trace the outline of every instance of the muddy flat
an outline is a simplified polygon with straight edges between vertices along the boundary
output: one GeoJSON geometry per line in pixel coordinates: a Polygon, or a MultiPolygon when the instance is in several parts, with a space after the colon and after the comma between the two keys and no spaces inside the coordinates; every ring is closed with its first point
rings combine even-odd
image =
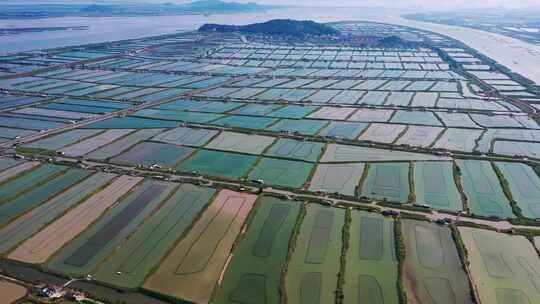
{"type": "Polygon", "coordinates": [[[0,280],[0,304],[9,304],[14,303],[19,300],[26,296],[27,292],[26,288],[22,286],[8,281],[0,280]]]}
{"type": "Polygon", "coordinates": [[[233,257],[227,268],[216,294],[212,301],[217,304],[254,303],[280,303],[280,286],[282,275],[286,262],[289,245],[300,209],[300,203],[296,201],[287,201],[272,197],[261,197],[259,201],[256,213],[252,218],[248,229],[233,253],[233,257]]]}
{"type": "Polygon", "coordinates": [[[256,199],[255,195],[240,193],[223,189],[187,235],[170,253],[163,261],[160,266],[144,285],[144,288],[163,294],[197,303],[208,303],[232,248],[234,242],[244,222],[256,199]]]}
{"type": "Polygon", "coordinates": [[[406,254],[403,271],[403,284],[407,295],[408,303],[414,304],[429,303],[452,304],[472,304],[471,292],[467,275],[461,263],[458,252],[453,241],[450,229],[446,227],[427,222],[404,219],[402,225],[406,254]]]}

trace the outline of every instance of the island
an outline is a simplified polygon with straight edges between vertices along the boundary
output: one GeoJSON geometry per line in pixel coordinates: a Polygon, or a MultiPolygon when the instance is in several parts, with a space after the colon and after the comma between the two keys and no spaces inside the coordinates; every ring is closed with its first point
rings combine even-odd
{"type": "Polygon", "coordinates": [[[316,36],[325,36],[338,35],[341,33],[333,27],[312,21],[300,21],[288,19],[276,19],[261,23],[257,23],[239,26],[240,25],[230,25],[206,24],[199,28],[199,31],[204,32],[237,32],[264,35],[281,35],[297,37],[316,36]]]}

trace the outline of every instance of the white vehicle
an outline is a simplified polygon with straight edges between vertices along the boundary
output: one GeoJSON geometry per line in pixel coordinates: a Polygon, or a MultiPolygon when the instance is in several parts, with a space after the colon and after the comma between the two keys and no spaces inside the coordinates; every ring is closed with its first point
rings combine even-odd
{"type": "Polygon", "coordinates": [[[257,184],[262,184],[260,185],[264,184],[264,180],[262,179],[254,179],[250,181],[257,184]]]}

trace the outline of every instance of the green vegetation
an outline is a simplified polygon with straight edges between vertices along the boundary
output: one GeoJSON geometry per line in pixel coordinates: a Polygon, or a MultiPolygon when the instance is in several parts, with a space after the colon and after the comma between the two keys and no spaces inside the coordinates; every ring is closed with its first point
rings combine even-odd
{"type": "Polygon", "coordinates": [[[51,157],[56,156],[56,151],[52,150],[49,150],[41,148],[32,148],[20,146],[18,146],[15,150],[17,154],[24,155],[39,155],[51,157]]]}
{"type": "Polygon", "coordinates": [[[470,296],[474,303],[478,303],[477,297],[469,273],[469,269],[470,263],[468,257],[468,252],[466,247],[464,243],[457,225],[454,223],[449,226],[451,232],[453,240],[460,258],[463,269],[468,275],[469,290],[471,294],[470,296]]]}
{"type": "Polygon", "coordinates": [[[287,201],[265,196],[260,199],[256,213],[248,225],[248,231],[241,238],[233,252],[233,259],[229,264],[220,286],[213,299],[213,303],[279,303],[281,297],[280,292],[281,280],[289,245],[300,209],[300,203],[293,201],[287,201]]]}
{"type": "Polygon", "coordinates": [[[455,161],[452,164],[452,169],[454,182],[457,188],[460,195],[463,206],[463,211],[469,214],[470,210],[470,209],[468,205],[468,200],[466,196],[462,185],[461,178],[462,173],[460,168],[455,161]]]}
{"type": "Polygon", "coordinates": [[[398,274],[397,275],[396,287],[398,291],[398,299],[400,304],[407,304],[407,294],[404,289],[403,276],[404,266],[406,255],[406,249],[402,232],[401,222],[399,218],[394,221],[394,236],[398,274]]]}
{"type": "Polygon", "coordinates": [[[468,257],[468,253],[464,243],[460,235],[460,233],[458,227],[454,224],[453,224],[449,226],[451,230],[453,240],[455,244],[463,266],[466,271],[466,266],[469,265],[468,257]]]}
{"type": "MultiPolygon", "coordinates": [[[[501,185],[502,190],[504,194],[508,200],[512,209],[512,211],[518,218],[522,218],[523,216],[522,211],[513,197],[512,193],[510,189],[509,183],[507,179],[503,173],[502,173],[500,168],[493,162],[491,162],[494,171],[497,176],[501,185]]],[[[522,178],[521,182],[525,182],[527,181],[522,178]]],[[[511,177],[517,178],[517,176],[513,176],[511,177]]],[[[500,166],[503,167],[502,163],[500,166]]],[[[511,170],[510,172],[506,172],[510,174],[511,170]]],[[[530,183],[530,179],[528,182],[530,183]]]]}
{"type": "Polygon", "coordinates": [[[342,251],[340,259],[340,269],[338,275],[337,285],[336,292],[336,299],[335,303],[339,304],[343,303],[344,294],[343,287],[345,280],[345,276],[347,252],[349,249],[350,230],[351,222],[351,208],[346,209],[344,224],[342,228],[342,251]]]}
{"type": "Polygon", "coordinates": [[[364,164],[364,169],[363,171],[357,187],[355,190],[355,196],[356,198],[360,198],[363,190],[363,187],[368,176],[371,165],[372,164],[368,162],[364,164]]]}
{"type": "Polygon", "coordinates": [[[339,35],[339,31],[329,26],[311,21],[299,21],[287,19],[278,19],[274,20],[271,20],[264,23],[258,23],[241,26],[231,25],[206,24],[199,28],[199,31],[206,32],[240,32],[252,34],[275,35],[280,35],[291,36],[301,38],[308,36],[335,35],[339,35]]]}
{"type": "Polygon", "coordinates": [[[416,191],[415,182],[416,184],[415,175],[415,163],[413,162],[409,162],[408,178],[410,191],[409,194],[407,201],[409,203],[415,203],[416,201],[416,191]]]}

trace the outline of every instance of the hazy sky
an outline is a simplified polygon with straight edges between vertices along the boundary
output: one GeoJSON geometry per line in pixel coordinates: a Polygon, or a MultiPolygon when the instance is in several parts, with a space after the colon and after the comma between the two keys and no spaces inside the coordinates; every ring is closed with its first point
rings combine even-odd
{"type": "Polygon", "coordinates": [[[259,3],[278,4],[307,5],[330,6],[385,6],[389,7],[400,6],[412,6],[435,7],[468,7],[472,6],[481,7],[495,7],[499,6],[508,7],[516,7],[539,6],[540,2],[539,0],[311,0],[307,1],[273,0],[258,0],[259,3]]]}
{"type": "MultiPolygon", "coordinates": [[[[418,7],[441,8],[448,8],[487,7],[497,7],[520,8],[536,6],[540,6],[540,0],[251,0],[254,2],[268,4],[293,5],[316,6],[356,6],[360,7],[364,6],[375,7],[394,7],[398,6],[403,7],[409,7],[414,6],[418,7]]],[[[192,1],[180,0],[171,0],[167,2],[185,3],[192,1]]],[[[249,2],[250,0],[223,0],[226,1],[249,2]]],[[[151,0],[157,2],[162,2],[167,0],[151,0]]],[[[140,2],[145,0],[136,0],[140,2]]]]}
{"type": "MultiPolygon", "coordinates": [[[[302,6],[345,6],[368,7],[390,7],[440,9],[465,8],[500,7],[509,8],[517,8],[540,7],[540,0],[223,0],[229,2],[256,2],[262,4],[293,5],[302,6]]],[[[196,0],[18,0],[16,4],[29,3],[100,3],[100,4],[128,2],[164,3],[168,2],[175,3],[185,3],[194,1],[196,0]]],[[[12,1],[0,0],[0,4],[14,4],[12,1]]]]}

